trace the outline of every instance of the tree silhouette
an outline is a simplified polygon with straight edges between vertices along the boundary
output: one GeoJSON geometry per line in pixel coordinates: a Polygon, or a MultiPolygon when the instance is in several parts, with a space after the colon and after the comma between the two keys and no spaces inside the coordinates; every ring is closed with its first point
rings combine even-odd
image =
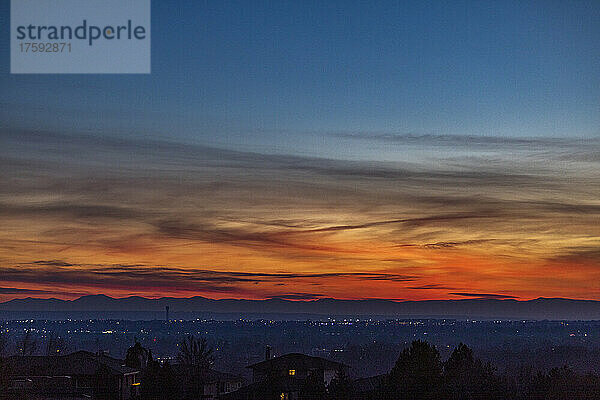
{"type": "Polygon", "coordinates": [[[403,350],[400,355],[389,375],[388,380],[383,389],[382,398],[398,400],[431,400],[440,398],[439,394],[441,390],[442,366],[439,353],[435,347],[424,341],[413,341],[409,348],[403,350]]]}
{"type": "Polygon", "coordinates": [[[340,368],[337,372],[336,377],[333,379],[328,387],[328,399],[333,400],[344,400],[352,398],[353,392],[353,388],[352,381],[349,377],[344,368],[340,368]]]}
{"type": "Polygon", "coordinates": [[[202,337],[196,339],[193,335],[189,335],[179,343],[179,351],[177,355],[177,362],[182,365],[187,366],[192,366],[204,370],[209,369],[213,362],[213,350],[209,347],[206,339],[202,337]]]}
{"type": "Polygon", "coordinates": [[[139,342],[135,341],[135,344],[127,350],[125,360],[125,364],[127,367],[134,368],[141,370],[147,367],[152,360],[152,355],[150,351],[142,346],[139,342]]]}
{"type": "Polygon", "coordinates": [[[449,358],[444,365],[444,371],[445,385],[450,399],[463,400],[467,400],[472,398],[471,389],[472,380],[475,368],[475,362],[472,350],[461,342],[454,350],[449,358]]]}
{"type": "Polygon", "coordinates": [[[179,344],[179,351],[177,355],[177,361],[183,373],[185,384],[184,399],[194,399],[201,398],[204,394],[205,373],[209,369],[213,362],[213,350],[208,344],[206,338],[196,338],[191,334],[182,340],[179,344]]]}
{"type": "Polygon", "coordinates": [[[150,361],[147,367],[143,372],[141,380],[141,391],[140,396],[141,400],[173,400],[181,398],[175,375],[169,363],[167,361],[162,367],[158,361],[150,361]]]}
{"type": "Polygon", "coordinates": [[[475,359],[474,359],[472,350],[466,345],[461,342],[453,351],[451,355],[444,365],[444,368],[447,374],[460,374],[472,370],[475,364],[475,359]]]}
{"type": "Polygon", "coordinates": [[[309,374],[307,378],[304,381],[300,390],[299,397],[300,400],[323,400],[325,396],[326,392],[325,385],[323,381],[323,375],[315,372],[309,374]]]}
{"type": "Polygon", "coordinates": [[[454,350],[449,358],[444,365],[444,387],[448,398],[454,400],[492,399],[501,395],[498,392],[498,385],[495,378],[493,369],[489,364],[485,365],[479,360],[474,358],[472,350],[461,342],[454,350]]]}

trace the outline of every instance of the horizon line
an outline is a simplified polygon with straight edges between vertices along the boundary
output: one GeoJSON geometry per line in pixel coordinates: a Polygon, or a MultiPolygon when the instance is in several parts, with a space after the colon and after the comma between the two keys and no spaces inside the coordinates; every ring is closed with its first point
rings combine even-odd
{"type": "Polygon", "coordinates": [[[301,299],[285,298],[285,296],[274,296],[261,299],[241,298],[214,298],[198,295],[186,297],[165,296],[157,297],[148,297],[137,295],[133,295],[122,297],[115,297],[100,293],[98,294],[86,294],[73,299],[63,299],[55,297],[16,297],[12,299],[0,302],[2,304],[17,300],[54,300],[66,302],[73,302],[84,298],[101,297],[107,298],[113,300],[124,300],[134,298],[138,298],[146,300],[160,300],[164,299],[183,300],[188,300],[198,298],[214,301],[226,301],[230,300],[237,301],[255,301],[255,302],[276,300],[297,303],[310,303],[325,300],[356,302],[365,301],[383,301],[397,303],[415,303],[451,301],[480,300],[512,301],[521,303],[539,300],[565,300],[572,301],[599,302],[600,300],[592,299],[583,299],[564,297],[539,297],[527,299],[517,298],[513,296],[466,296],[462,298],[430,299],[417,300],[401,299],[377,298],[371,298],[351,299],[328,297],[305,299],[301,299]]]}

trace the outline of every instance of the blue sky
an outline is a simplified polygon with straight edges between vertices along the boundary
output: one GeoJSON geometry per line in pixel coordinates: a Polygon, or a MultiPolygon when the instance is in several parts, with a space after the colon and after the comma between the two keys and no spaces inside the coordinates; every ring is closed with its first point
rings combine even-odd
{"type": "Polygon", "coordinates": [[[0,66],[0,127],[12,129],[44,129],[65,132],[156,137],[234,148],[355,158],[377,156],[363,152],[364,144],[340,139],[339,133],[374,134],[588,137],[600,135],[600,4],[596,1],[495,2],[481,1],[421,2],[283,1],[279,2],[211,1],[152,2],[152,75],[9,75],[8,32],[9,0],[0,1],[0,55],[3,60],[0,66]]]}
{"type": "Polygon", "coordinates": [[[487,293],[507,298],[565,297],[600,300],[600,19],[600,1],[344,2],[153,1],[151,75],[9,75],[8,0],[0,1],[0,279],[0,300],[30,295],[70,298],[85,294],[234,297],[446,299],[487,293]]]}

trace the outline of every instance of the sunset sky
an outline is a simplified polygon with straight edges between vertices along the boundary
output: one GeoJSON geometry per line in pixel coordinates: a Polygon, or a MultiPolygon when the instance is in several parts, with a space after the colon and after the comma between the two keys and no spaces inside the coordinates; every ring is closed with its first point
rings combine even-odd
{"type": "Polygon", "coordinates": [[[426,299],[563,297],[600,300],[600,2],[585,2],[379,2],[207,2],[152,2],[152,75],[9,75],[8,0],[0,3],[0,282],[0,301],[32,296],[71,299],[88,294],[231,298],[310,300],[319,298],[420,300],[426,299]]]}

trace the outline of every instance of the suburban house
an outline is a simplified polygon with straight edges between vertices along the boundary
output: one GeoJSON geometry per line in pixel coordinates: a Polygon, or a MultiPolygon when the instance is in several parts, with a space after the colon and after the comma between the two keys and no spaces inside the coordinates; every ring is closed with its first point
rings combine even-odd
{"type": "Polygon", "coordinates": [[[314,390],[325,389],[340,372],[346,373],[349,366],[319,357],[314,357],[298,353],[292,353],[270,359],[270,352],[268,348],[266,360],[247,367],[252,370],[253,382],[237,391],[222,397],[223,399],[238,400],[267,400],[271,399],[278,400],[294,400],[298,399],[300,392],[314,390]]]}
{"type": "Polygon", "coordinates": [[[270,359],[248,366],[252,370],[253,382],[259,382],[264,380],[268,377],[284,377],[288,376],[303,380],[311,376],[317,376],[322,379],[323,383],[328,386],[333,378],[335,378],[340,369],[348,369],[346,365],[319,357],[315,357],[297,353],[292,353],[270,359]]]}
{"type": "Polygon", "coordinates": [[[8,395],[17,396],[21,398],[62,400],[63,399],[93,399],[97,397],[113,400],[127,400],[138,394],[140,382],[140,371],[133,368],[126,367],[123,360],[116,359],[100,353],[97,354],[85,351],[78,351],[67,355],[47,356],[13,356],[3,359],[3,365],[9,382],[8,395]]]}

